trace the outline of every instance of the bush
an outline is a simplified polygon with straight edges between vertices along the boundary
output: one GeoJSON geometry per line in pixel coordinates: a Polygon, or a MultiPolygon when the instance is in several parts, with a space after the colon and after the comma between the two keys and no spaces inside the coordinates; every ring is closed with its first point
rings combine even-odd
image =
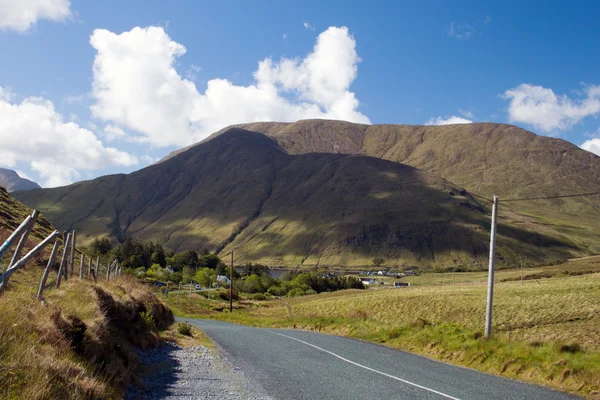
{"type": "Polygon", "coordinates": [[[290,290],[287,295],[289,297],[296,297],[305,295],[305,291],[303,289],[299,288],[293,288],[295,289],[290,290]]]}
{"type": "Polygon", "coordinates": [[[255,293],[252,297],[253,300],[261,301],[266,300],[266,296],[264,294],[260,293],[255,293]]]}
{"type": "Polygon", "coordinates": [[[306,293],[304,294],[309,295],[314,295],[318,293],[315,290],[311,289],[308,290],[304,292],[306,293]]]}
{"type": "Polygon", "coordinates": [[[182,335],[192,337],[192,327],[189,323],[185,322],[179,322],[177,326],[177,332],[182,335]]]}

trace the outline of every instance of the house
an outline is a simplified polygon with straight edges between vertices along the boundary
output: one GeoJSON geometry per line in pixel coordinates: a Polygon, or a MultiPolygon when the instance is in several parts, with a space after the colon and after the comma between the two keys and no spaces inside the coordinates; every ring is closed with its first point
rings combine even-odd
{"type": "Polygon", "coordinates": [[[217,282],[223,284],[229,285],[231,281],[230,280],[227,276],[223,275],[218,275],[217,278],[217,282]]]}
{"type": "Polygon", "coordinates": [[[376,280],[375,280],[371,278],[360,278],[361,282],[365,285],[372,285],[376,284],[376,280]]]}
{"type": "Polygon", "coordinates": [[[394,286],[395,288],[406,287],[410,286],[411,285],[407,282],[394,282],[394,286]]]}
{"type": "Polygon", "coordinates": [[[169,265],[168,264],[165,268],[168,272],[169,274],[173,274],[175,272],[173,268],[169,265]]]}

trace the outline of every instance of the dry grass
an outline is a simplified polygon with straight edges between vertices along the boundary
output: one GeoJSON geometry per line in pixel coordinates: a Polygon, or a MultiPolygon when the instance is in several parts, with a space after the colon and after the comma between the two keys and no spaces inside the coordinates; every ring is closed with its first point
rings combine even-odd
{"type": "MultiPolygon", "coordinates": [[[[541,384],[591,397],[600,387],[600,273],[570,276],[563,274],[563,266],[553,266],[541,271],[556,273],[558,278],[519,281],[497,282],[494,306],[494,336],[492,340],[482,339],[485,317],[486,285],[472,283],[442,286],[416,286],[402,289],[352,290],[286,299],[291,306],[294,317],[290,318],[285,307],[279,302],[244,302],[233,313],[214,311],[215,306],[200,299],[182,305],[175,313],[215,318],[259,326],[286,327],[322,331],[372,341],[407,350],[492,373],[541,384]]],[[[573,271],[588,268],[579,262],[573,271]]]]}
{"type": "Polygon", "coordinates": [[[136,380],[136,374],[139,362],[134,348],[155,346],[161,342],[158,331],[168,328],[172,320],[172,314],[152,293],[149,289],[131,278],[123,277],[108,283],[104,282],[97,285],[74,278],[64,283],[58,291],[52,287],[45,292],[46,305],[34,299],[41,270],[31,266],[26,270],[15,273],[9,287],[0,297],[0,380],[3,384],[0,388],[0,398],[55,399],[97,399],[120,398],[125,384],[136,380]]]}

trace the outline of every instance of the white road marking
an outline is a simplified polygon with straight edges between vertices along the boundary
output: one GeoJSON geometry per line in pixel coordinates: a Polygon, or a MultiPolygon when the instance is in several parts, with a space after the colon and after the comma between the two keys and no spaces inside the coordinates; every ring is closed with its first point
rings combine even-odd
{"type": "Polygon", "coordinates": [[[346,362],[359,367],[379,374],[393,379],[418,388],[424,390],[428,391],[449,399],[456,400],[460,400],[460,399],[421,385],[417,384],[395,376],[386,373],[366,366],[353,361],[347,359],[337,354],[307,342],[287,335],[272,331],[268,331],[274,334],[294,340],[321,351],[329,354],[346,362]]]}

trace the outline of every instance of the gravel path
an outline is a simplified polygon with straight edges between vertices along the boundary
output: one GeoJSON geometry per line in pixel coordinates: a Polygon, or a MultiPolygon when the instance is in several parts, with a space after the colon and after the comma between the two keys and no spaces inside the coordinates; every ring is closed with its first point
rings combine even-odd
{"type": "Polygon", "coordinates": [[[146,388],[128,387],[125,399],[129,400],[140,399],[181,399],[266,400],[270,399],[261,389],[251,384],[238,369],[220,355],[202,346],[183,348],[169,343],[161,348],[139,352],[139,356],[144,365],[145,371],[141,379],[146,388]]]}

